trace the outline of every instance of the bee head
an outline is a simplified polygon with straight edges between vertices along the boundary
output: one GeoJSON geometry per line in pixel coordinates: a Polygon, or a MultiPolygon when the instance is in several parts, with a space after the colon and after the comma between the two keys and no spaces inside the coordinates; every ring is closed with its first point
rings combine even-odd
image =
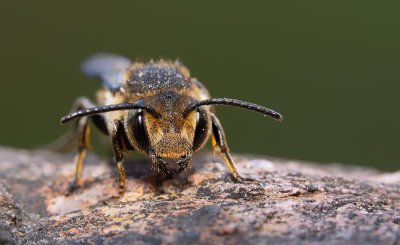
{"type": "Polygon", "coordinates": [[[132,138],[133,144],[136,148],[140,148],[142,152],[151,157],[155,168],[163,173],[179,172],[183,170],[190,164],[193,152],[205,144],[209,134],[210,128],[210,115],[206,113],[207,108],[202,108],[183,115],[188,106],[196,101],[191,97],[186,96],[173,92],[161,92],[149,97],[143,98],[143,104],[155,110],[156,114],[151,111],[145,110],[132,110],[128,119],[128,135],[132,138]]]}

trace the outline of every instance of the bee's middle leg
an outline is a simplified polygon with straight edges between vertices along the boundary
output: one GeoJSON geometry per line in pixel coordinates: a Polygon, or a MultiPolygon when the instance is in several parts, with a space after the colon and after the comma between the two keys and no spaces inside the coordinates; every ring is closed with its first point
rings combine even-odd
{"type": "MultiPolygon", "coordinates": [[[[77,154],[74,161],[75,165],[75,172],[74,179],[71,183],[68,189],[69,193],[73,192],[79,185],[81,176],[83,162],[86,154],[86,148],[90,146],[90,127],[88,121],[88,117],[83,117],[75,121],[74,127],[72,135],[73,139],[71,140],[75,140],[77,154]]],[[[85,97],[79,97],[75,102],[71,111],[75,111],[95,107],[95,106],[90,100],[85,97]]]]}

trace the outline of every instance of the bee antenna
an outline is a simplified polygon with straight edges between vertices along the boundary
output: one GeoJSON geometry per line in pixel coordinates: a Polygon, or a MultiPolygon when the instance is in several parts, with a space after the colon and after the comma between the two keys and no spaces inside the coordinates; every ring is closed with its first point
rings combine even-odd
{"type": "Polygon", "coordinates": [[[141,99],[133,103],[126,103],[116,104],[98,107],[95,107],[87,109],[79,110],[75,112],[69,114],[61,118],[60,122],[61,124],[65,124],[70,121],[81,117],[99,114],[101,113],[120,110],[137,109],[143,109],[150,113],[151,114],[156,118],[161,118],[161,114],[160,114],[154,110],[154,108],[148,105],[144,105],[142,100],[141,99]]]}
{"type": "Polygon", "coordinates": [[[188,105],[188,106],[182,114],[184,118],[185,117],[192,111],[196,109],[197,107],[205,105],[225,105],[237,107],[246,109],[254,111],[259,113],[265,116],[268,116],[278,121],[282,121],[283,120],[283,116],[281,114],[270,109],[256,104],[235,99],[223,98],[211,98],[213,99],[209,99],[200,101],[196,101],[188,105]]]}

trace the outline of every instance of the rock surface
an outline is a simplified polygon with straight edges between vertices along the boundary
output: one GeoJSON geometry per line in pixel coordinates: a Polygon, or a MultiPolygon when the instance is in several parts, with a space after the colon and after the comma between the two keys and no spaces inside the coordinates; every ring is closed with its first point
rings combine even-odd
{"type": "Polygon", "coordinates": [[[151,164],[145,160],[126,162],[127,178],[127,192],[121,200],[106,204],[102,203],[105,197],[117,194],[117,170],[110,160],[89,155],[85,161],[83,173],[83,186],[71,195],[66,195],[67,186],[73,175],[73,154],[63,155],[42,150],[30,151],[1,147],[0,152],[0,244],[28,243],[75,244],[81,243],[100,244],[240,244],[378,244],[400,244],[400,173],[384,173],[371,169],[338,165],[319,165],[279,159],[234,156],[239,169],[243,175],[255,177],[259,182],[247,184],[234,183],[222,159],[205,153],[196,155],[191,170],[172,179],[163,179],[151,170],[151,164]]]}

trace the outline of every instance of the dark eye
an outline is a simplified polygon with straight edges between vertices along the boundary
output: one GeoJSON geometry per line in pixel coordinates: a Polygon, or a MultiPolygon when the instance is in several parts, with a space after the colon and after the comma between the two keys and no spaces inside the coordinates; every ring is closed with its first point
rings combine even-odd
{"type": "Polygon", "coordinates": [[[209,125],[207,115],[203,108],[199,107],[198,106],[196,113],[196,127],[194,139],[193,144],[193,150],[195,151],[203,146],[206,142],[205,142],[207,138],[209,131],[209,125]]]}
{"type": "Polygon", "coordinates": [[[136,143],[135,146],[140,148],[140,150],[147,152],[148,152],[149,147],[150,143],[149,144],[149,139],[145,125],[145,121],[144,119],[143,112],[141,109],[136,111],[133,115],[129,115],[128,124],[128,126],[131,132],[131,134],[133,138],[136,143]]]}

